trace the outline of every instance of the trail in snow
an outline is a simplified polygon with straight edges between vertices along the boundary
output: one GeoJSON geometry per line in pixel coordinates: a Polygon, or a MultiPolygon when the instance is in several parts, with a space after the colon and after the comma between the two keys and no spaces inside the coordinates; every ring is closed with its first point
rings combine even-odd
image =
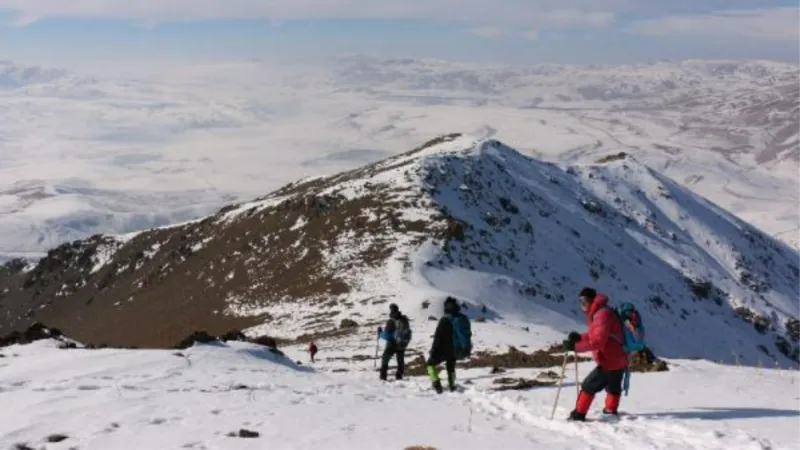
{"type": "MultiPolygon", "coordinates": [[[[566,380],[556,420],[548,420],[556,389],[547,386],[526,391],[490,392],[493,377],[483,369],[458,371],[459,382],[468,387],[461,393],[434,394],[423,377],[385,384],[377,380],[370,361],[349,364],[348,372],[333,373],[343,366],[316,364],[313,370],[249,344],[203,345],[183,351],[181,356],[166,350],[58,350],[49,341],[28,345],[2,349],[0,364],[0,399],[13,407],[0,409],[0,449],[24,442],[35,448],[126,449],[156,448],[161,449],[305,449],[402,448],[419,444],[444,449],[546,448],[551,449],[789,449],[795,444],[800,412],[796,391],[800,378],[796,372],[725,367],[700,361],[674,361],[672,372],[634,375],[631,397],[623,398],[624,415],[616,422],[599,419],[602,393],[595,404],[588,423],[570,423],[563,420],[575,399],[574,381],[566,380]],[[251,440],[226,435],[243,427],[261,435],[251,440]],[[65,434],[69,438],[60,444],[44,444],[45,437],[55,433],[65,434]]],[[[533,376],[537,370],[510,370],[501,376],[533,376]]],[[[588,363],[580,372],[588,373],[588,363]]]]}

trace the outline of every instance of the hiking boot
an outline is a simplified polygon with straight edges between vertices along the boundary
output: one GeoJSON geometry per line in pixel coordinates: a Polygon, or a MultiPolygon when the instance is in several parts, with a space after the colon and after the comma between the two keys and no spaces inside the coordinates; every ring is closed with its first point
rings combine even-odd
{"type": "Polygon", "coordinates": [[[574,410],[572,410],[567,420],[570,421],[576,421],[585,422],[586,418],[585,414],[579,413],[578,411],[574,410]]]}
{"type": "Polygon", "coordinates": [[[439,394],[442,394],[443,392],[443,388],[441,382],[442,381],[436,380],[438,381],[434,381],[432,384],[433,389],[439,394]]]}
{"type": "Polygon", "coordinates": [[[458,388],[454,385],[449,385],[449,388],[450,392],[455,392],[457,389],[458,388]]]}
{"type": "Polygon", "coordinates": [[[605,415],[609,415],[618,416],[618,412],[605,408],[601,412],[605,415]]]}

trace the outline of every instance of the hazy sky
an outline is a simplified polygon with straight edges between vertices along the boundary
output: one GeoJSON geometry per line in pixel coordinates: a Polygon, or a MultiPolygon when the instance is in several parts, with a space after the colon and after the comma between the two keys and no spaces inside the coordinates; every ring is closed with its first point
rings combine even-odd
{"type": "Polygon", "coordinates": [[[141,59],[191,60],[249,57],[312,57],[347,53],[521,63],[612,63],[645,61],[653,59],[715,58],[726,59],[755,58],[797,61],[800,53],[798,26],[800,15],[796,0],[357,0],[0,0],[0,58],[54,64],[141,59]]]}

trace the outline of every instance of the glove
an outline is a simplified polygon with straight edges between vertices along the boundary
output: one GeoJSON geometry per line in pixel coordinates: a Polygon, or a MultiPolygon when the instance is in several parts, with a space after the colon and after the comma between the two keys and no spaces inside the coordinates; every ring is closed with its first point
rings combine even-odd
{"type": "Polygon", "coordinates": [[[563,345],[565,350],[570,351],[574,351],[576,343],[581,340],[581,335],[575,331],[569,333],[567,340],[563,341],[563,345]]]}

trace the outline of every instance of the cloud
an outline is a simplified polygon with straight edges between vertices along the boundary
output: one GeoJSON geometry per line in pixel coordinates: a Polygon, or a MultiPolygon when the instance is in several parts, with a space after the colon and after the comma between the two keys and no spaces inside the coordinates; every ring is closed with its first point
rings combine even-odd
{"type": "Polygon", "coordinates": [[[471,28],[465,31],[469,33],[479,37],[486,38],[495,38],[503,36],[507,34],[506,31],[497,27],[485,26],[483,27],[471,28]]]}
{"type": "Polygon", "coordinates": [[[360,0],[112,0],[0,0],[0,11],[6,10],[26,18],[25,23],[49,17],[122,19],[140,23],[148,23],[242,19],[283,20],[326,19],[411,19],[462,22],[482,26],[542,27],[605,26],[614,21],[614,14],[609,12],[627,5],[631,0],[505,0],[499,3],[482,0],[371,0],[367,2],[360,0]]]}
{"type": "Polygon", "coordinates": [[[716,11],[707,14],[670,16],[655,19],[634,21],[627,30],[635,34],[653,36],[690,35],[720,37],[740,37],[782,40],[797,40],[800,36],[800,27],[798,23],[799,8],[791,7],[766,9],[716,11]]]}
{"type": "Polygon", "coordinates": [[[556,28],[583,27],[603,27],[611,25],[615,19],[615,14],[611,12],[584,12],[577,10],[558,10],[545,13],[542,22],[556,28]]]}
{"type": "Polygon", "coordinates": [[[534,41],[538,40],[539,38],[539,32],[534,29],[530,29],[532,30],[523,31],[518,34],[519,37],[525,40],[534,41]]]}

